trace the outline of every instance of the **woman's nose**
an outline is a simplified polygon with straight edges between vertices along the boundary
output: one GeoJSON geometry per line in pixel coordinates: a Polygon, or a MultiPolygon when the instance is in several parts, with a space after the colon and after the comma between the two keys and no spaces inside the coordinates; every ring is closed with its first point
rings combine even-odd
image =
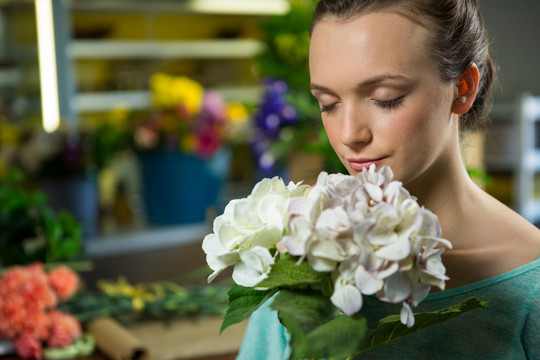
{"type": "Polygon", "coordinates": [[[340,136],[340,141],[345,145],[349,147],[353,147],[369,143],[372,139],[372,134],[367,113],[360,111],[359,106],[353,106],[346,109],[343,113],[343,117],[341,121],[340,136]]]}

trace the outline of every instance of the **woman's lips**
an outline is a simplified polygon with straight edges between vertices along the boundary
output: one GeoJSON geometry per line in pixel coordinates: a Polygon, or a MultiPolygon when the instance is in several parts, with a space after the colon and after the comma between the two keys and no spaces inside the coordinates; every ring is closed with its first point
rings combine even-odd
{"type": "Polygon", "coordinates": [[[373,164],[378,167],[380,164],[384,159],[384,158],[373,159],[365,158],[360,158],[356,159],[347,159],[348,163],[350,167],[351,168],[356,171],[361,171],[365,168],[367,169],[373,164]]]}

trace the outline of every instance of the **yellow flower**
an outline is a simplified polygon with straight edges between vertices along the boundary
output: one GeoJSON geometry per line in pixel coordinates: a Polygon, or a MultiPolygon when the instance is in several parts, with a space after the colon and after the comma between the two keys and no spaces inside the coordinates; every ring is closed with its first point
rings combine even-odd
{"type": "Polygon", "coordinates": [[[240,124],[246,122],[248,118],[248,112],[246,108],[243,104],[234,102],[232,103],[227,104],[227,117],[229,118],[230,122],[236,124],[240,124]]]}
{"type": "Polygon", "coordinates": [[[136,286],[129,284],[125,278],[121,276],[116,283],[110,282],[103,280],[98,281],[98,287],[109,296],[124,296],[132,298],[132,306],[137,311],[143,310],[146,302],[151,302],[162,298],[164,295],[163,289],[157,286],[152,287],[153,291],[147,290],[145,286],[140,284],[136,286]]]}
{"type": "Polygon", "coordinates": [[[198,113],[201,109],[204,92],[203,86],[197,82],[184,76],[178,76],[176,77],[161,73],[157,73],[152,76],[150,81],[153,97],[154,105],[158,108],[171,108],[184,106],[187,112],[187,116],[192,116],[198,113]]]}
{"type": "Polygon", "coordinates": [[[174,78],[171,91],[172,91],[175,101],[175,105],[182,104],[185,106],[188,113],[188,116],[192,116],[196,114],[200,111],[202,104],[204,89],[201,84],[186,77],[180,77],[174,78]]]}

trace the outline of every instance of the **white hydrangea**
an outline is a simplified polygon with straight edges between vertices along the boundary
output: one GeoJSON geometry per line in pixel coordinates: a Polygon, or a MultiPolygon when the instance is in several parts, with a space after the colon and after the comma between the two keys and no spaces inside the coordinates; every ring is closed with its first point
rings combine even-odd
{"type": "Polygon", "coordinates": [[[451,244],[440,237],[441,232],[437,217],[428,210],[420,206],[398,181],[392,181],[393,174],[390,168],[384,165],[377,173],[373,164],[369,170],[365,169],[356,176],[321,173],[315,186],[303,197],[297,197],[290,200],[287,234],[277,246],[278,249],[307,260],[316,271],[331,272],[334,280],[334,291],[331,301],[346,314],[351,316],[362,308],[362,294],[369,295],[375,294],[381,300],[393,303],[402,303],[401,321],[408,326],[415,324],[410,305],[415,306],[427,296],[432,285],[443,289],[447,279],[441,257],[443,250],[451,248],[451,244]]]}
{"type": "Polygon", "coordinates": [[[213,233],[206,236],[203,242],[203,250],[206,254],[207,263],[213,271],[207,280],[210,282],[225,269],[230,266],[234,266],[233,275],[234,281],[241,286],[252,287],[267,277],[274,262],[274,256],[271,251],[281,239],[285,227],[288,221],[288,211],[290,199],[302,195],[308,186],[290,182],[287,187],[281,178],[275,177],[271,179],[264,179],[257,183],[247,198],[232,200],[226,207],[223,214],[215,218],[213,226],[213,233]]]}

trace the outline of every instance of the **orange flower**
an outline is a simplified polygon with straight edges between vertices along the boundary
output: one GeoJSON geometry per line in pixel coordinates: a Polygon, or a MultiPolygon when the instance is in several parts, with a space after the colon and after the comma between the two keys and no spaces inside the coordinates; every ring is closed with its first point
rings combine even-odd
{"type": "Polygon", "coordinates": [[[57,294],[63,299],[67,299],[73,295],[76,291],[78,287],[79,280],[77,276],[72,270],[65,266],[60,266],[50,271],[49,276],[50,285],[57,294]]]}
{"type": "Polygon", "coordinates": [[[25,266],[14,266],[6,270],[0,279],[0,335],[12,339],[18,355],[23,358],[42,359],[42,344],[47,342],[49,346],[57,347],[71,345],[74,339],[81,336],[81,327],[77,319],[72,316],[56,310],[57,296],[66,299],[75,293],[78,286],[78,276],[66,266],[61,266],[51,271],[49,275],[45,272],[43,264],[38,263],[25,266]]]}
{"type": "Polygon", "coordinates": [[[62,347],[70,345],[73,341],[81,336],[82,332],[80,324],[76,318],[69,314],[66,314],[56,310],[49,313],[51,324],[50,336],[48,340],[48,347],[62,347]]]}

